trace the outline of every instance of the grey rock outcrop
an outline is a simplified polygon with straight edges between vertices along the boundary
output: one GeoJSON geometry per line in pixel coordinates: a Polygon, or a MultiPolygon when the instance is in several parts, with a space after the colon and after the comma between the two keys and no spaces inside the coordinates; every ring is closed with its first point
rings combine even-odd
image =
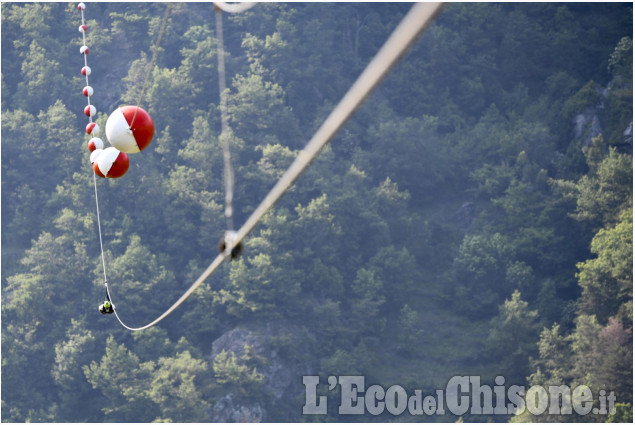
{"type": "MultiPolygon", "coordinates": [[[[214,422],[257,422],[266,421],[268,410],[281,405],[296,404],[299,396],[304,395],[304,388],[302,384],[302,375],[309,373],[310,368],[305,365],[287,359],[280,355],[275,345],[272,341],[279,337],[295,340],[299,337],[300,331],[288,325],[269,323],[265,325],[240,326],[223,334],[212,343],[211,362],[222,352],[233,353],[239,363],[245,352],[245,346],[250,346],[254,354],[263,359],[263,365],[258,368],[258,372],[263,375],[263,389],[267,396],[267,401],[247,402],[239,400],[235,395],[230,392],[217,401],[210,412],[214,422]]],[[[292,421],[300,419],[301,405],[296,409],[298,413],[298,418],[287,418],[292,421]]]]}

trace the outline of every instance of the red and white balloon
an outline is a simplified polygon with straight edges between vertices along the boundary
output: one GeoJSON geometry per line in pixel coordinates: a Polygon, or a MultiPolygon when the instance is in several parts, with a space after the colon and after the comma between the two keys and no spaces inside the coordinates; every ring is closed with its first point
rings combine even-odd
{"type": "Polygon", "coordinates": [[[97,123],[93,122],[90,122],[86,127],[86,133],[90,135],[98,135],[100,131],[100,128],[97,123]]]}
{"type": "Polygon", "coordinates": [[[89,151],[93,152],[97,150],[101,150],[104,149],[104,145],[103,141],[99,138],[94,137],[90,139],[87,145],[89,151]]]}
{"type": "Polygon", "coordinates": [[[124,106],[119,108],[110,115],[106,123],[106,136],[111,144],[120,151],[127,153],[138,153],[147,147],[152,140],[154,133],[154,124],[152,119],[148,113],[143,109],[135,106],[124,106]]]}
{"type": "Polygon", "coordinates": [[[110,147],[105,149],[97,154],[94,153],[99,151],[95,150],[91,155],[91,161],[93,161],[93,169],[96,174],[101,177],[116,178],[122,177],[128,170],[129,166],[129,159],[127,154],[118,150],[114,147],[110,147]]]}
{"type": "Polygon", "coordinates": [[[93,105],[89,105],[85,107],[84,112],[85,115],[91,117],[95,115],[96,113],[96,109],[93,105]]]}

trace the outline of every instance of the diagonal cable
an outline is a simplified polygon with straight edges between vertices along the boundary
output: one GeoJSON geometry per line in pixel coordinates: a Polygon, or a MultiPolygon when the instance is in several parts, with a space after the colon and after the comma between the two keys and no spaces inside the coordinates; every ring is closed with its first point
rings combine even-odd
{"type": "Polygon", "coordinates": [[[155,325],[169,315],[177,308],[222,264],[226,257],[225,252],[231,251],[231,248],[241,242],[244,237],[249,234],[264,215],[281,197],[302,173],[325,146],[379,84],[395,64],[409,48],[426,26],[441,9],[442,3],[416,3],[411,9],[339,103],[327,118],[305,147],[299,154],[289,168],[238,231],[232,247],[218,255],[208,267],[180,298],[160,316],[153,321],[143,326],[136,328],[130,327],[119,321],[127,329],[133,331],[139,331],[155,325]]]}
{"type": "Polygon", "coordinates": [[[163,19],[160,29],[159,33],[154,49],[152,58],[142,86],[142,89],[136,105],[135,112],[131,121],[129,127],[132,128],[137,115],[138,110],[144,98],[148,82],[155,64],[162,37],[164,33],[171,10],[172,6],[172,3],[168,3],[163,19]]]}

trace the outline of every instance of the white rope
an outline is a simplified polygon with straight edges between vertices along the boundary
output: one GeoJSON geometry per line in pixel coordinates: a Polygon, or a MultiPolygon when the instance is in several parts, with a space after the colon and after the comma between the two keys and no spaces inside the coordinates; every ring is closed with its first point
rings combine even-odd
{"type": "Polygon", "coordinates": [[[228,250],[219,254],[208,267],[182,296],[167,310],[163,314],[147,325],[136,328],[127,326],[117,317],[121,324],[127,329],[133,331],[139,331],[155,325],[165,318],[177,308],[222,264],[226,257],[225,252],[229,252],[236,245],[253,229],[262,217],[281,197],[350,117],[378,85],[398,60],[406,51],[440,9],[442,3],[416,3],[407,14],[360,76],[325,121],[285,173],[244,224],[237,232],[236,236],[228,250]]]}
{"type": "Polygon", "coordinates": [[[95,193],[96,208],[98,229],[102,263],[103,268],[104,280],[107,289],[107,282],[106,269],[104,252],[102,238],[102,233],[100,219],[100,214],[98,198],[97,189],[96,174],[97,173],[93,172],[94,187],[95,193]]]}
{"type": "Polygon", "coordinates": [[[220,100],[221,124],[221,133],[220,138],[222,142],[223,150],[224,169],[225,191],[225,214],[228,232],[233,230],[233,198],[234,174],[231,162],[231,156],[229,142],[229,128],[227,106],[225,59],[222,18],[222,10],[216,7],[216,35],[217,41],[218,73],[220,100]]]}

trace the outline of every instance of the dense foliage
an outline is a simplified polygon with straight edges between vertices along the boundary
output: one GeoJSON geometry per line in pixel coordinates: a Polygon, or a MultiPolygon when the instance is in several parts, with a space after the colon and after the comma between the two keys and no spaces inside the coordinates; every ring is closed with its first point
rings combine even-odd
{"type": "MultiPolygon", "coordinates": [[[[155,328],[131,334],[96,309],[104,294],[91,169],[85,144],[78,10],[70,3],[2,3],[2,421],[90,422],[211,421],[218,401],[229,393],[238,404],[263,406],[266,421],[340,420],[335,409],[326,417],[301,417],[304,392],[279,398],[264,375],[271,360],[247,344],[241,352],[223,351],[210,358],[211,342],[232,329],[275,329],[268,342],[300,383],[302,374],[365,375],[368,382],[434,391],[455,375],[475,374],[487,383],[502,374],[510,385],[589,385],[593,391],[615,391],[619,408],[615,416],[564,417],[568,420],[632,420],[632,4],[520,3],[450,3],[374,94],[249,237],[242,257],[218,271],[177,311],[155,328]]],[[[224,196],[213,5],[176,3],[143,102],[156,124],[155,141],[143,153],[131,156],[131,168],[121,180],[98,180],[108,278],[119,313],[130,324],[141,325],[155,318],[185,290],[215,256],[224,225],[224,196]]],[[[408,10],[404,3],[265,3],[238,15],[224,15],[233,160],[236,172],[235,223],[241,224],[266,194],[408,10]]],[[[86,13],[97,121],[103,130],[108,114],[119,105],[136,103],[165,8],[163,3],[88,3],[86,13]]],[[[533,417],[527,411],[519,420],[561,420],[557,416],[533,417]]],[[[413,420],[456,420],[432,416],[413,420]]],[[[363,419],[392,420],[390,415],[363,419]]]]}

